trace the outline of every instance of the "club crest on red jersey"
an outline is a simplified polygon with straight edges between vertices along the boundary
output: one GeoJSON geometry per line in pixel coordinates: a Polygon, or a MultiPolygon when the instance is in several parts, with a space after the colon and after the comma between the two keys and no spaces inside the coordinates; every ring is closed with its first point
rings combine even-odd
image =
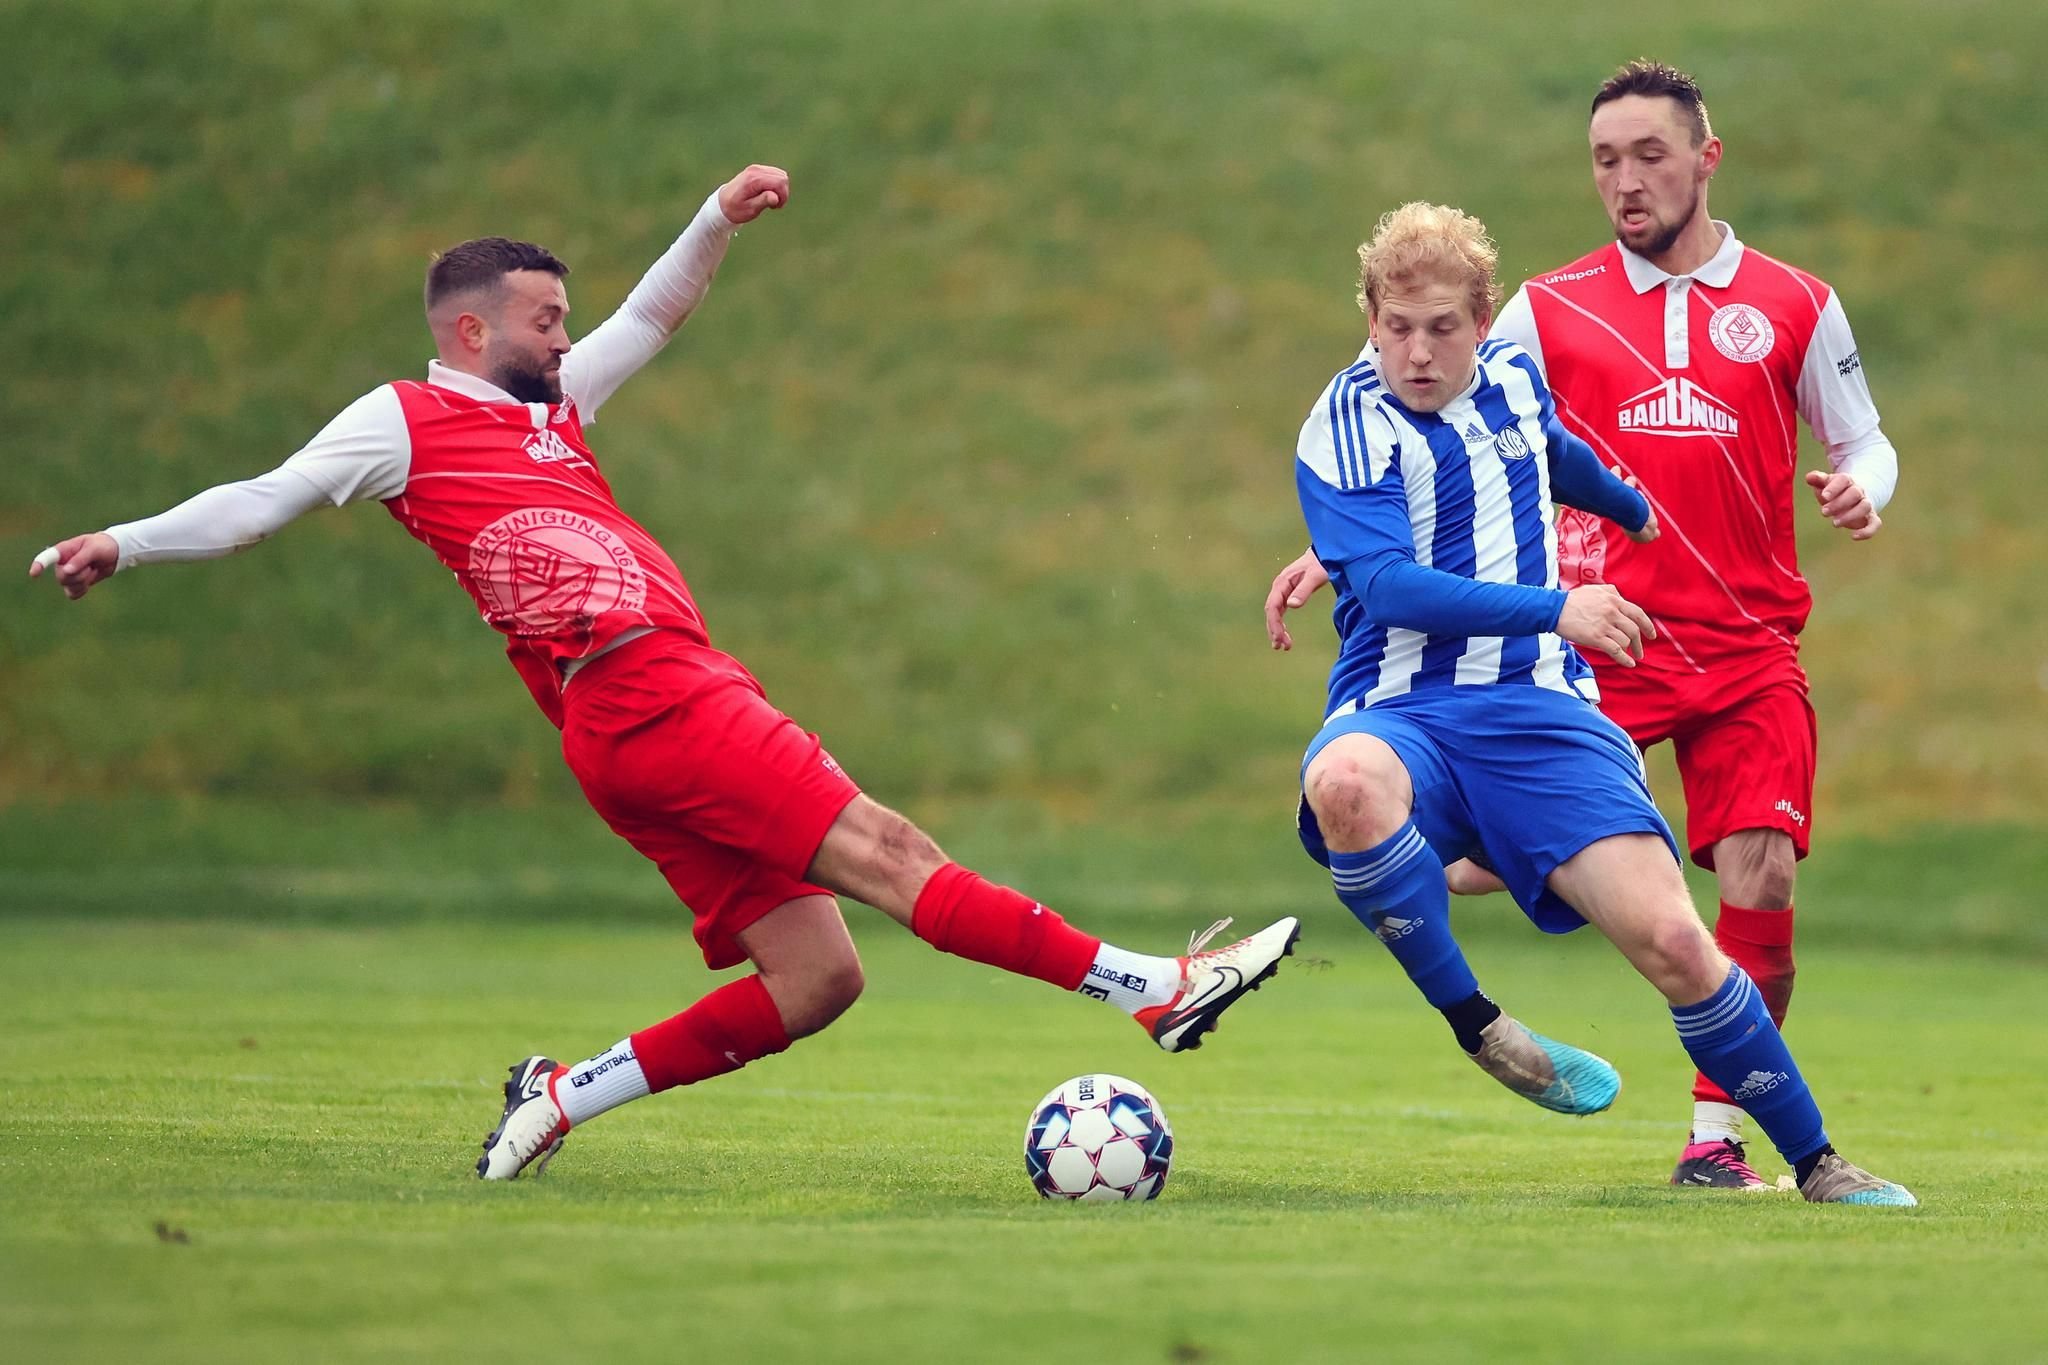
{"type": "Polygon", "coordinates": [[[527,508],[498,519],[477,534],[470,547],[469,572],[494,624],[516,633],[546,634],[616,609],[642,610],[646,599],[646,575],[632,549],[618,532],[588,517],[560,508],[527,508]]]}
{"type": "Polygon", "coordinates": [[[1712,343],[1725,358],[1742,363],[1758,363],[1770,354],[1775,340],[1775,329],[1766,315],[1755,306],[1745,303],[1730,303],[1716,309],[1709,318],[1707,328],[1712,343]]]}

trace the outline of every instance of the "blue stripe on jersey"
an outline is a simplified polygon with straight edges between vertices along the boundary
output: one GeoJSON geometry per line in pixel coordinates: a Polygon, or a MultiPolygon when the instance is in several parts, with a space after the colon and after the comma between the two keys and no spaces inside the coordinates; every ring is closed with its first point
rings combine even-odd
{"type": "MultiPolygon", "coordinates": [[[[1546,456],[1532,453],[1542,445],[1532,445],[1499,384],[1482,382],[1473,401],[1490,431],[1496,435],[1495,445],[1508,485],[1516,547],[1516,582],[1528,586],[1546,587],[1549,577],[1549,555],[1546,541],[1540,469],[1537,462],[1546,456]],[[1499,434],[1512,428],[1516,437],[1502,443],[1499,434]],[[1512,459],[1505,453],[1518,447],[1527,453],[1512,459]]],[[[1511,637],[1503,641],[1500,665],[1500,682],[1528,682],[1540,652],[1538,637],[1511,637]]]]}
{"type": "Polygon", "coordinates": [[[1370,482],[1370,464],[1366,434],[1367,410],[1380,386],[1375,367],[1368,362],[1360,361],[1345,371],[1333,391],[1333,403],[1340,405],[1333,427],[1339,452],[1340,477],[1348,480],[1342,487],[1357,489],[1370,482]]]}
{"type": "Polygon", "coordinates": [[[1552,403],[1532,360],[1510,341],[1485,342],[1475,386],[1438,414],[1415,414],[1388,392],[1372,351],[1336,375],[1304,425],[1296,465],[1297,488],[1317,551],[1331,571],[1337,599],[1333,618],[1342,646],[1330,675],[1329,713],[1389,702],[1409,693],[1442,686],[1507,683],[1564,689],[1565,647],[1552,632],[1522,637],[1437,637],[1372,622],[1363,607],[1363,585],[1349,583],[1346,569],[1391,547],[1446,575],[1546,588],[1554,582],[1548,510],[1552,403]]]}
{"type": "MultiPolygon", "coordinates": [[[[1477,560],[1474,533],[1476,499],[1470,459],[1460,432],[1437,414],[1406,413],[1407,420],[1422,432],[1436,458],[1435,488],[1437,519],[1432,541],[1430,567],[1466,578],[1476,577],[1477,560]]],[[[1459,657],[1466,651],[1469,641],[1463,636],[1432,637],[1423,649],[1422,662],[1411,685],[1416,688],[1453,682],[1459,657]]]]}

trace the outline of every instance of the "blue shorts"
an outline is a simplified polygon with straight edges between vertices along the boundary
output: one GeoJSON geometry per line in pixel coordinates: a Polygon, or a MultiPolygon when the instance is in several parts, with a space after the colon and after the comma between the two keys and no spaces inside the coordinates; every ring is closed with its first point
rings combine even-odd
{"type": "MultiPolygon", "coordinates": [[[[1334,739],[1345,734],[1369,734],[1387,743],[1404,763],[1414,786],[1413,822],[1444,864],[1479,852],[1525,913],[1544,932],[1565,933],[1582,926],[1585,920],[1544,884],[1552,872],[1576,853],[1603,838],[1629,833],[1655,833],[1680,858],[1678,845],[1649,792],[1640,754],[1624,732],[1591,704],[1572,695],[1523,684],[1431,687],[1326,721],[1306,751],[1301,771],[1334,739]]],[[[1305,799],[1299,809],[1299,834],[1312,859],[1328,867],[1328,851],[1305,799]]]]}

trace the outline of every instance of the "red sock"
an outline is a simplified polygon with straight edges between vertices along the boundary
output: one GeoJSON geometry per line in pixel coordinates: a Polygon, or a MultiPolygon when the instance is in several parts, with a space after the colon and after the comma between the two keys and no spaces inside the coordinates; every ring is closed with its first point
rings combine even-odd
{"type": "Polygon", "coordinates": [[[751,1061],[786,1050],[790,1042],[776,1006],[759,975],[751,975],[713,991],[676,1016],[631,1035],[632,1048],[653,1093],[737,1070],[751,1061]]]}
{"type": "Polygon", "coordinates": [[[1070,926],[1058,914],[1011,889],[989,883],[977,873],[950,862],[933,874],[915,901],[912,932],[939,950],[1021,975],[1033,977],[1070,991],[1079,988],[1100,947],[1101,941],[1070,926]]]}
{"type": "MultiPolygon", "coordinates": [[[[1760,910],[1734,906],[1722,901],[1714,932],[1721,950],[1753,979],[1774,1023],[1783,1026],[1796,974],[1792,948],[1794,910],[1760,910]]],[[[1697,1075],[1693,1092],[1695,1100],[1733,1104],[1726,1092],[1702,1075],[1697,1075]]]]}

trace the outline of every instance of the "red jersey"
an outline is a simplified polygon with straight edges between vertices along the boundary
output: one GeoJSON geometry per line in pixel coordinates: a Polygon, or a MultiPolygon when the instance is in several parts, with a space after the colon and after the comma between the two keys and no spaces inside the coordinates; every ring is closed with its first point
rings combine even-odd
{"type": "Polygon", "coordinates": [[[1608,581],[1649,613],[1660,629],[1643,665],[1691,672],[1753,660],[1759,652],[1793,651],[1812,605],[1808,585],[1798,569],[1793,521],[1799,419],[1802,415],[1831,448],[1875,431],[1878,421],[1840,305],[1825,282],[1746,247],[1727,232],[1716,256],[1689,276],[1674,277],[1615,243],[1525,285],[1492,333],[1525,345],[1543,366],[1562,421],[1607,463],[1639,479],[1656,512],[1663,536],[1642,546],[1582,513],[1567,512],[1560,529],[1561,576],[1576,570],[1579,581],[1608,581]]]}
{"type": "Polygon", "coordinates": [[[619,508],[585,441],[574,398],[553,405],[486,402],[435,383],[394,382],[410,441],[410,466],[403,492],[384,503],[396,519],[450,569],[475,601],[485,621],[508,637],[507,653],[540,706],[559,727],[563,664],[595,653],[630,628],[665,626],[698,643],[708,643],[702,620],[679,569],[649,534],[619,508]]]}

